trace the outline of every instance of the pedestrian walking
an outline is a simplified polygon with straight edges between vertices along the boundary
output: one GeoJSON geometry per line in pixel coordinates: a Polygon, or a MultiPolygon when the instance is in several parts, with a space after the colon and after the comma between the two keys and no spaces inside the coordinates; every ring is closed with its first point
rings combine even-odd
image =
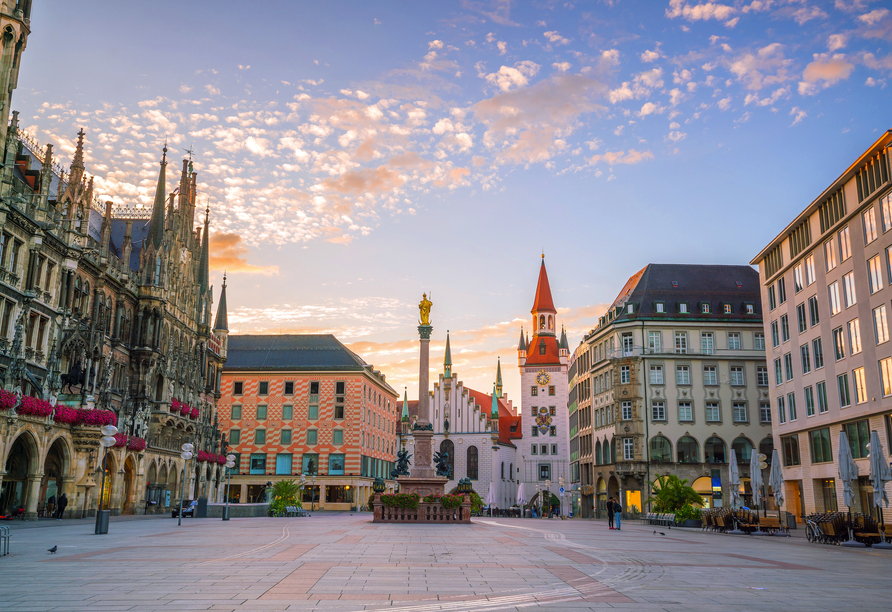
{"type": "Polygon", "coordinates": [[[66,495],[64,492],[59,498],[58,503],[58,507],[56,519],[61,521],[64,516],[64,511],[68,504],[68,500],[66,495]]]}
{"type": "Polygon", "coordinates": [[[46,516],[51,517],[55,517],[56,496],[52,495],[47,501],[46,508],[46,516]]]}
{"type": "Polygon", "coordinates": [[[614,529],[614,500],[611,496],[606,503],[606,510],[607,512],[609,529],[612,530],[614,529]]]}
{"type": "Polygon", "coordinates": [[[617,500],[614,504],[615,521],[614,519],[615,526],[615,530],[621,530],[621,519],[622,507],[617,500]]]}

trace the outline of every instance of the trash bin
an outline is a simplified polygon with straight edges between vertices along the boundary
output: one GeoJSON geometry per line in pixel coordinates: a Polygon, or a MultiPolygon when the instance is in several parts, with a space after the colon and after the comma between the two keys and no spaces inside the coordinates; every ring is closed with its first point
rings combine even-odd
{"type": "Polygon", "coordinates": [[[796,529],[796,518],[794,514],[789,512],[785,512],[786,516],[786,524],[789,529],[796,529]]]}
{"type": "Polygon", "coordinates": [[[197,506],[195,510],[195,518],[207,518],[207,511],[208,499],[202,497],[197,500],[198,502],[197,506]]]}
{"type": "Polygon", "coordinates": [[[97,517],[95,529],[95,534],[107,534],[108,532],[110,510],[101,510],[97,512],[97,517]]]}

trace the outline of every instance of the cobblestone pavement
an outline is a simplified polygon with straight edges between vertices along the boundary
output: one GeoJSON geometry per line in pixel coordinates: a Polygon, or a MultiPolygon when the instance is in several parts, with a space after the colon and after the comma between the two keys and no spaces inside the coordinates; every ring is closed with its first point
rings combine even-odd
{"type": "Polygon", "coordinates": [[[609,531],[603,521],[478,518],[471,526],[371,524],[369,514],[315,514],[310,518],[268,519],[185,519],[180,528],[173,519],[112,520],[108,535],[96,536],[90,521],[63,522],[37,530],[12,524],[12,555],[0,559],[0,610],[28,611],[255,611],[300,610],[351,611],[386,609],[399,612],[530,610],[759,610],[764,611],[889,609],[892,596],[889,579],[892,552],[808,544],[804,539],[734,536],[623,523],[622,532],[609,531]],[[55,544],[58,554],[46,552],[55,544]]]}

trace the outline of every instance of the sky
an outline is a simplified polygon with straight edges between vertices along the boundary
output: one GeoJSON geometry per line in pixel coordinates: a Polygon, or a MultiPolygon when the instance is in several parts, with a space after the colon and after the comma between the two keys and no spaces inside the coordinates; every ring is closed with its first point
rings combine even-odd
{"type": "Polygon", "coordinates": [[[543,252],[559,317],[574,348],[614,299],[628,277],[650,262],[746,264],[892,123],[892,13],[885,2],[868,0],[556,1],[325,2],[200,0],[147,2],[36,0],[14,103],[23,127],[41,143],[54,143],[57,160],[69,165],[78,129],[86,130],[86,164],[102,200],[150,206],[165,139],[174,165],[168,188],[173,190],[184,150],[191,148],[199,183],[199,205],[210,207],[213,281],[218,292],[225,270],[231,333],[332,333],[385,374],[390,384],[416,398],[418,369],[417,305],[424,291],[433,296],[431,366],[440,372],[446,333],[450,329],[455,373],[472,388],[491,390],[499,357],[509,398],[519,396],[516,342],[528,319],[543,252]]]}

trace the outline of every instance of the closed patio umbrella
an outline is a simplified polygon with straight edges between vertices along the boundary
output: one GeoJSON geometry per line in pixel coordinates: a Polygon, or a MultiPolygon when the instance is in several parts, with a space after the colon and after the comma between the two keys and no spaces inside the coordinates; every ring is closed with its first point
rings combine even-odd
{"type": "Polygon", "coordinates": [[[892,472],[886,460],[877,430],[871,431],[869,460],[870,464],[870,478],[873,489],[873,502],[878,508],[881,525],[882,543],[874,544],[872,548],[892,548],[885,538],[885,527],[882,510],[882,503],[885,502],[885,506],[889,507],[889,501],[886,486],[892,479],[892,472]]]}
{"type": "Polygon", "coordinates": [[[732,449],[730,454],[729,469],[729,482],[731,507],[736,509],[740,504],[739,484],[740,486],[739,470],[736,458],[736,452],[732,449]]]}
{"type": "Polygon", "coordinates": [[[845,430],[840,431],[838,455],[838,462],[839,476],[843,486],[844,502],[849,509],[849,520],[847,521],[849,533],[849,541],[843,543],[844,546],[853,547],[865,547],[863,543],[856,542],[853,538],[853,532],[851,522],[851,507],[854,502],[854,496],[853,485],[858,476],[858,466],[855,464],[845,430]]]}
{"type": "Polygon", "coordinates": [[[525,505],[527,501],[525,497],[524,484],[520,483],[518,487],[516,499],[516,503],[522,510],[525,505]]]}
{"type": "Polygon", "coordinates": [[[772,489],[774,494],[776,504],[779,511],[784,501],[784,481],[780,461],[779,454],[776,448],[773,450],[771,467],[769,477],[769,485],[772,489]]]}
{"type": "Polygon", "coordinates": [[[490,512],[490,516],[492,516],[492,507],[496,500],[495,486],[493,482],[490,482],[489,489],[485,502],[489,506],[490,512]]]}
{"type": "Polygon", "coordinates": [[[753,505],[758,509],[762,501],[761,494],[761,489],[763,485],[762,473],[759,464],[758,455],[754,448],[751,452],[750,471],[750,475],[753,500],[753,505]]]}

